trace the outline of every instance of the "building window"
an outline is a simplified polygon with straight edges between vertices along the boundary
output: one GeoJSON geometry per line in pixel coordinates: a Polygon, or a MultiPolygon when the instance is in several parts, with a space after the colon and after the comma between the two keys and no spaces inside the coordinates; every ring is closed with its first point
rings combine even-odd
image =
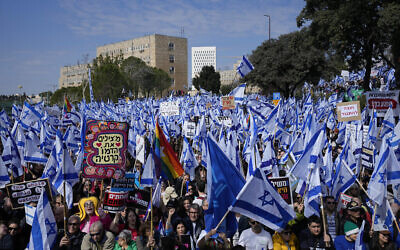
{"type": "Polygon", "coordinates": [[[171,78],[171,82],[174,87],[175,85],[175,79],[173,78],[171,78]]]}
{"type": "Polygon", "coordinates": [[[174,43],[173,42],[169,42],[168,46],[169,50],[174,50],[174,43]]]}
{"type": "Polygon", "coordinates": [[[174,55],[170,55],[169,57],[169,61],[170,63],[174,63],[174,55]]]}
{"type": "Polygon", "coordinates": [[[174,68],[172,65],[169,69],[169,73],[172,74],[174,74],[174,68]]]}

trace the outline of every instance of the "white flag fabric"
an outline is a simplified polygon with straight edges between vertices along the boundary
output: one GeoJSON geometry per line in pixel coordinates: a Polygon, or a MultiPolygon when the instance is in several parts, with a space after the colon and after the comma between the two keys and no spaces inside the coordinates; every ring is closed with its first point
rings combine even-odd
{"type": "Polygon", "coordinates": [[[239,213],[253,219],[274,230],[282,229],[286,226],[287,222],[295,218],[296,215],[292,207],[287,204],[276,190],[272,184],[261,171],[258,167],[255,172],[246,183],[237,196],[229,210],[235,212],[239,213]]]}
{"type": "Polygon", "coordinates": [[[33,220],[31,233],[29,242],[28,247],[29,250],[48,250],[52,249],[56,239],[57,233],[57,224],[55,220],[53,212],[45,190],[41,194],[37,205],[33,220]]]}

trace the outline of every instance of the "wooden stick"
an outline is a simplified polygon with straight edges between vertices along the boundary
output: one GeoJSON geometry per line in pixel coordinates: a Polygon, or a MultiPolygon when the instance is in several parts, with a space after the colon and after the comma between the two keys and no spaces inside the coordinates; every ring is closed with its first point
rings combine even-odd
{"type": "MultiPolygon", "coordinates": [[[[150,206],[150,236],[153,237],[153,204],[152,206],[153,197],[152,192],[153,194],[153,188],[151,185],[150,190],[151,203],[150,206]]],[[[153,249],[153,247],[150,248],[153,249]]]]}
{"type": "Polygon", "coordinates": [[[224,220],[230,211],[228,209],[227,211],[222,218],[215,228],[215,230],[217,230],[224,220]]]}
{"type": "Polygon", "coordinates": [[[374,207],[374,211],[371,226],[371,230],[369,231],[373,231],[374,225],[376,214],[377,207],[377,203],[375,203],[374,207]]]}
{"type": "Polygon", "coordinates": [[[326,222],[324,209],[323,200],[322,194],[320,197],[321,203],[321,207],[322,219],[324,231],[324,234],[326,234],[326,222]]]}

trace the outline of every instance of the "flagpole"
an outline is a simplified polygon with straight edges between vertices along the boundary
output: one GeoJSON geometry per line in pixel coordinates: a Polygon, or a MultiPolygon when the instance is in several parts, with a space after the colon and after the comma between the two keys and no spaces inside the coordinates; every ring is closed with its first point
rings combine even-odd
{"type": "Polygon", "coordinates": [[[222,223],[223,222],[230,211],[228,209],[227,211],[222,218],[215,228],[216,231],[222,223]]]}
{"type": "Polygon", "coordinates": [[[63,193],[64,193],[63,197],[64,209],[63,208],[64,216],[64,235],[66,238],[67,234],[67,210],[66,193],[66,188],[65,184],[66,180],[65,176],[66,172],[65,167],[65,152],[63,149],[63,180],[64,178],[63,185],[63,193]]]}
{"type": "Polygon", "coordinates": [[[374,211],[372,220],[371,231],[373,231],[375,222],[376,213],[377,207],[377,203],[375,203],[374,207],[374,211]]]}
{"type": "MultiPolygon", "coordinates": [[[[355,178],[355,180],[362,190],[367,196],[370,200],[371,199],[368,194],[368,193],[364,188],[357,178],[355,178]]],[[[342,162],[347,170],[352,174],[354,174],[343,159],[342,158],[342,162]]]]}
{"type": "MultiPolygon", "coordinates": [[[[152,239],[153,237],[153,204],[152,206],[153,200],[153,186],[151,186],[150,189],[151,204],[150,205],[150,235],[152,239]]],[[[153,249],[152,245],[150,249],[153,249]]]]}
{"type": "Polygon", "coordinates": [[[324,237],[327,233],[326,232],[326,221],[324,209],[323,200],[322,194],[320,197],[321,203],[321,208],[322,218],[324,233],[324,237]]]}

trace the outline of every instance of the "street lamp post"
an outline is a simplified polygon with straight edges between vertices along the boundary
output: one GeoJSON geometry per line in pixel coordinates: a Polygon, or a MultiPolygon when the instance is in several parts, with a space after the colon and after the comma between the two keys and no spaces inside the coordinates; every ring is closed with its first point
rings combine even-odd
{"type": "Polygon", "coordinates": [[[270,41],[271,35],[271,19],[270,15],[263,15],[266,16],[268,19],[268,37],[270,41]]]}

